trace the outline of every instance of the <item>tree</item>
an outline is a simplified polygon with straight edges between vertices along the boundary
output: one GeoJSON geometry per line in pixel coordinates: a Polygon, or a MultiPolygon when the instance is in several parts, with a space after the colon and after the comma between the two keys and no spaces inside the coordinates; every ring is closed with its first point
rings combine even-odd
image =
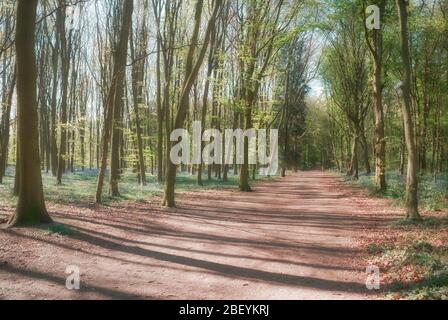
{"type": "Polygon", "coordinates": [[[410,91],[411,83],[411,72],[409,44],[408,23],[408,15],[407,0],[396,0],[400,25],[400,33],[401,55],[403,71],[403,80],[401,86],[403,99],[402,110],[406,143],[408,154],[408,159],[406,185],[406,208],[407,206],[406,218],[413,220],[420,220],[421,218],[418,209],[418,186],[417,173],[418,169],[417,164],[417,155],[415,139],[415,134],[412,117],[411,100],[411,95],[410,91]]]}
{"type": "Polygon", "coordinates": [[[120,178],[120,147],[122,142],[121,138],[123,127],[123,121],[122,116],[124,104],[125,90],[126,66],[128,47],[129,37],[132,24],[133,4],[133,0],[126,0],[123,9],[123,17],[119,43],[116,49],[116,55],[117,59],[115,62],[118,66],[118,72],[114,75],[116,78],[113,109],[112,133],[111,142],[111,157],[110,180],[110,185],[109,194],[112,196],[120,196],[118,188],[118,182],[120,178]]]}
{"type": "Polygon", "coordinates": [[[377,191],[384,191],[386,188],[386,145],[384,125],[383,94],[383,83],[382,79],[383,67],[383,20],[386,4],[386,0],[379,0],[377,2],[380,13],[380,29],[373,29],[370,35],[366,25],[365,26],[365,30],[366,40],[373,59],[374,68],[373,93],[374,100],[373,105],[375,119],[374,140],[375,166],[375,186],[377,191]]]}
{"type": "Polygon", "coordinates": [[[141,115],[140,109],[143,102],[143,90],[146,61],[143,57],[146,51],[148,34],[147,29],[147,18],[148,0],[146,0],[144,4],[144,9],[143,18],[141,24],[137,30],[135,37],[131,42],[131,50],[134,62],[132,68],[132,90],[134,109],[135,125],[136,129],[138,161],[139,176],[139,180],[142,185],[146,185],[146,168],[143,150],[141,115]],[[136,44],[137,48],[134,48],[136,44]]]}
{"type": "Polygon", "coordinates": [[[103,145],[100,171],[98,177],[96,196],[96,203],[101,203],[102,199],[102,193],[109,149],[109,141],[112,135],[111,145],[112,153],[111,167],[110,188],[111,195],[119,195],[118,190],[118,164],[119,130],[113,122],[115,120],[119,120],[123,103],[124,87],[124,83],[126,68],[127,52],[130,30],[132,22],[133,4],[133,0],[125,0],[123,4],[123,11],[121,28],[118,45],[115,51],[114,58],[114,68],[112,82],[110,85],[105,108],[105,122],[103,130],[103,145]],[[116,132],[112,133],[114,127],[116,132]]]}
{"type": "MultiPolygon", "coordinates": [[[[200,27],[202,18],[204,0],[198,0],[195,9],[195,23],[186,59],[185,73],[183,83],[181,87],[181,94],[176,108],[177,112],[174,123],[174,129],[182,129],[186,118],[189,105],[190,92],[204,60],[209,43],[214,24],[215,24],[218,14],[222,6],[222,0],[213,0],[213,12],[211,17],[208,22],[205,33],[204,42],[198,52],[196,48],[198,44],[200,27]]],[[[163,204],[168,207],[175,207],[175,194],[176,172],[177,167],[168,159],[165,187],[165,194],[163,204]]],[[[169,158],[169,150],[167,150],[167,158],[169,158]]],[[[171,139],[167,136],[168,141],[171,139]]],[[[170,145],[174,146],[175,142],[170,145]]]]}
{"type": "Polygon", "coordinates": [[[370,170],[368,163],[367,144],[365,141],[365,122],[370,106],[370,93],[368,83],[367,49],[359,27],[354,18],[355,7],[351,7],[347,12],[343,20],[339,21],[337,31],[331,41],[331,45],[327,50],[325,59],[322,70],[322,75],[327,86],[331,94],[331,100],[343,115],[349,131],[351,135],[351,150],[349,151],[351,158],[349,163],[348,174],[352,176],[352,179],[357,180],[359,174],[358,159],[360,142],[364,140],[364,157],[366,164],[366,172],[370,170]]]}
{"type": "MultiPolygon", "coordinates": [[[[286,18],[284,22],[282,20],[282,11],[288,4],[282,0],[276,2],[248,0],[245,4],[242,15],[245,17],[242,20],[243,25],[240,43],[239,62],[241,87],[239,90],[240,97],[239,98],[242,105],[245,129],[248,130],[253,127],[253,113],[258,97],[261,82],[274,56],[282,46],[284,33],[297,14],[301,1],[290,4],[290,11],[285,14],[286,18]]],[[[249,141],[245,137],[244,146],[244,162],[241,167],[239,186],[240,191],[247,192],[252,190],[249,184],[249,141]]]]}
{"type": "Polygon", "coordinates": [[[19,196],[15,215],[9,220],[9,226],[13,227],[25,225],[33,225],[53,222],[48,214],[45,206],[41,173],[40,169],[39,140],[36,88],[36,77],[37,79],[35,48],[35,28],[37,5],[37,0],[18,0],[17,7],[16,35],[15,40],[16,49],[17,77],[17,100],[18,122],[18,143],[20,158],[19,169],[20,167],[20,177],[19,196]]]}
{"type": "Polygon", "coordinates": [[[60,113],[61,111],[60,121],[61,128],[59,152],[58,157],[57,180],[58,185],[62,185],[62,177],[66,167],[67,136],[67,127],[68,123],[67,116],[67,110],[68,88],[69,84],[70,62],[71,40],[67,39],[65,22],[66,20],[66,9],[65,0],[58,0],[57,19],[56,25],[57,31],[57,35],[59,38],[61,61],[61,102],[60,113]]]}
{"type": "Polygon", "coordinates": [[[16,83],[16,72],[15,68],[10,81],[9,89],[6,94],[3,102],[6,108],[2,116],[2,120],[0,124],[0,160],[0,183],[2,183],[3,175],[4,177],[8,159],[9,148],[10,130],[10,121],[12,105],[13,95],[16,83]]]}

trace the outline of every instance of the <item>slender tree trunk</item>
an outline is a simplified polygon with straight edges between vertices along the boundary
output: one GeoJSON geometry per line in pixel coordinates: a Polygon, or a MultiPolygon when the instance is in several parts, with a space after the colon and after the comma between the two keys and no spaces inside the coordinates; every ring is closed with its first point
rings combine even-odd
{"type": "Polygon", "coordinates": [[[16,68],[14,70],[6,100],[6,109],[3,116],[2,121],[2,125],[3,127],[2,132],[2,136],[0,140],[0,145],[1,143],[0,149],[1,153],[0,158],[0,182],[1,184],[6,171],[6,167],[8,162],[9,149],[10,129],[10,120],[12,103],[13,95],[16,84],[16,68]]]}
{"type": "MultiPolygon", "coordinates": [[[[106,101],[105,116],[105,121],[103,131],[103,137],[102,144],[103,144],[101,161],[100,166],[97,184],[96,197],[96,203],[101,203],[106,169],[107,169],[107,161],[109,150],[109,143],[111,138],[112,124],[116,108],[115,107],[118,102],[117,100],[122,100],[122,95],[125,90],[118,90],[119,86],[123,89],[123,84],[126,66],[127,52],[127,47],[132,19],[133,5],[133,0],[125,0],[123,10],[123,21],[120,33],[120,38],[114,59],[115,59],[113,77],[106,101]],[[118,94],[117,92],[122,92],[118,94]]],[[[111,173],[111,188],[114,183],[111,173]]],[[[117,166],[114,170],[118,171],[117,166]]],[[[110,190],[113,191],[119,191],[117,190],[110,190]]]]}
{"type": "Polygon", "coordinates": [[[161,83],[161,55],[160,51],[161,47],[160,41],[161,43],[160,35],[157,38],[157,64],[156,68],[157,78],[157,139],[158,137],[157,144],[157,182],[160,183],[163,181],[163,132],[164,112],[162,108],[162,103],[161,90],[162,92],[161,83]]]}
{"type": "Polygon", "coordinates": [[[58,158],[57,181],[58,186],[62,184],[62,177],[66,167],[67,136],[67,104],[69,79],[70,65],[70,53],[67,44],[65,26],[66,14],[64,5],[66,0],[58,0],[57,21],[57,25],[58,35],[60,38],[61,70],[61,91],[61,104],[60,109],[61,115],[60,122],[61,126],[60,131],[61,132],[60,143],[58,158]]]}
{"type": "MultiPolygon", "coordinates": [[[[201,125],[203,130],[201,134],[203,134],[206,123],[207,110],[210,84],[210,77],[212,76],[214,63],[214,33],[213,31],[211,42],[212,43],[208,59],[208,67],[207,76],[204,88],[202,107],[201,114],[201,125]]],[[[202,155],[201,157],[201,161],[198,166],[197,177],[197,183],[199,186],[203,186],[203,182],[202,178],[203,174],[203,166],[202,155]]],[[[201,150],[203,150],[204,144],[201,138],[201,150]]]]}
{"type": "Polygon", "coordinates": [[[351,155],[350,170],[350,174],[352,178],[352,180],[358,180],[359,178],[358,154],[359,135],[359,134],[360,133],[356,132],[353,137],[351,155]]]}
{"type": "MultiPolygon", "coordinates": [[[[244,142],[244,162],[241,167],[240,176],[239,186],[239,190],[244,192],[248,192],[252,191],[252,190],[249,184],[249,139],[245,137],[244,142]]],[[[252,108],[253,102],[252,98],[248,98],[249,105],[245,113],[245,129],[247,130],[252,128],[252,108]]]]}
{"type": "MultiPolygon", "coordinates": [[[[374,135],[375,167],[375,187],[377,191],[383,191],[387,188],[386,179],[386,145],[384,127],[384,116],[382,100],[382,53],[379,53],[381,56],[375,63],[374,90],[374,106],[375,122],[374,135]]],[[[378,52],[382,51],[382,40],[378,40],[378,52]]],[[[381,34],[377,36],[381,39],[383,38],[381,34]]]]}
{"type": "MultiPolygon", "coordinates": [[[[367,43],[373,57],[374,68],[373,89],[373,96],[374,100],[373,105],[375,119],[374,136],[375,180],[375,189],[378,191],[383,191],[387,188],[386,181],[386,145],[384,127],[384,114],[382,98],[383,94],[382,81],[383,55],[383,21],[381,21],[380,29],[373,29],[372,44],[369,38],[367,28],[365,30],[367,43]]],[[[381,0],[379,3],[380,14],[383,15],[385,10],[386,0],[381,0]]]]}
{"type": "Polygon", "coordinates": [[[118,188],[118,182],[120,178],[120,151],[122,128],[123,127],[122,112],[124,106],[123,99],[125,95],[124,85],[126,70],[126,64],[130,29],[132,24],[133,0],[125,0],[123,11],[123,17],[119,43],[117,50],[117,58],[116,63],[119,69],[116,75],[116,81],[114,97],[112,131],[111,152],[110,188],[109,192],[111,196],[120,196],[118,188]]]}
{"type": "Polygon", "coordinates": [[[51,170],[54,177],[58,176],[57,175],[58,159],[57,135],[56,130],[57,125],[56,120],[58,81],[58,72],[59,50],[59,38],[60,37],[56,36],[56,43],[52,53],[52,94],[51,98],[50,125],[50,133],[51,155],[51,170]]]}
{"type": "MultiPolygon", "coordinates": [[[[137,142],[137,146],[139,170],[139,178],[141,185],[146,186],[146,168],[143,150],[142,130],[140,116],[140,106],[144,103],[143,94],[143,88],[145,65],[145,60],[142,59],[136,63],[134,63],[132,73],[132,89],[135,119],[135,123],[137,142]]],[[[135,40],[135,44],[139,47],[135,48],[134,40],[131,40],[131,50],[134,60],[138,58],[135,53],[136,48],[141,56],[144,54],[146,49],[147,43],[146,39],[147,35],[146,28],[146,8],[145,13],[142,23],[142,30],[140,31],[141,35],[136,35],[135,40]]]]}
{"type": "Polygon", "coordinates": [[[400,39],[401,43],[401,54],[403,66],[403,78],[402,91],[404,102],[402,105],[402,110],[404,122],[404,127],[406,143],[408,153],[407,186],[406,195],[407,211],[406,218],[413,220],[420,220],[421,218],[418,209],[418,188],[417,173],[418,169],[417,164],[417,156],[415,138],[415,134],[412,117],[410,89],[411,81],[411,71],[409,45],[408,24],[407,0],[396,0],[400,21],[401,31],[401,35],[400,39]]]}

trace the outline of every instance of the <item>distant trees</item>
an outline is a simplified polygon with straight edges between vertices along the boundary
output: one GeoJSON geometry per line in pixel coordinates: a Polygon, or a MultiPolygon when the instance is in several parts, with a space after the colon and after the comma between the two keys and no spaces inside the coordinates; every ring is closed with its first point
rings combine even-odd
{"type": "Polygon", "coordinates": [[[375,188],[379,193],[387,190],[386,175],[386,161],[388,171],[395,170],[406,178],[407,218],[415,220],[421,219],[418,210],[418,180],[426,177],[430,172],[436,182],[442,169],[441,163],[448,164],[448,153],[445,146],[448,132],[440,126],[447,123],[447,118],[440,112],[445,109],[442,101],[448,101],[448,92],[445,78],[448,73],[447,51],[441,39],[448,30],[448,23],[446,19],[446,1],[435,1],[431,3],[416,3],[396,0],[395,4],[380,0],[372,2],[362,1],[351,1],[329,2],[331,10],[327,17],[328,44],[324,48],[324,61],[321,71],[328,96],[326,104],[329,126],[325,134],[330,137],[331,144],[320,142],[319,146],[331,153],[332,164],[356,178],[356,159],[362,157],[367,174],[369,170],[369,150],[373,151],[375,166],[375,188]],[[377,5],[380,15],[380,28],[370,30],[366,24],[366,5],[377,5]],[[355,148],[357,137],[363,149],[355,148]],[[359,109],[355,108],[356,101],[365,107],[359,109]],[[356,26],[339,28],[339,24],[356,26]],[[359,38],[362,32],[365,38],[363,43],[359,38]],[[365,56],[366,49],[370,54],[365,56]]]}
{"type": "MultiPolygon", "coordinates": [[[[249,0],[242,7],[238,8],[241,17],[240,24],[238,66],[240,73],[239,77],[240,85],[238,89],[244,124],[246,130],[253,127],[253,113],[259,94],[261,82],[273,58],[281,47],[279,44],[285,32],[290,24],[295,18],[301,3],[288,4],[284,1],[273,2],[269,1],[261,1],[249,0]]],[[[251,191],[249,183],[249,142],[246,137],[244,144],[244,164],[241,166],[239,186],[240,191],[251,191]]]]}
{"type": "Polygon", "coordinates": [[[368,85],[368,80],[367,49],[359,25],[354,17],[354,7],[348,11],[351,12],[351,16],[347,15],[345,19],[338,24],[337,33],[331,41],[331,45],[327,50],[326,59],[322,71],[322,75],[327,86],[330,91],[332,101],[342,114],[347,124],[347,128],[351,135],[351,143],[350,160],[347,173],[356,181],[359,175],[359,162],[360,146],[363,145],[363,154],[362,154],[366,172],[370,173],[369,155],[368,154],[369,146],[366,139],[365,124],[370,105],[370,88],[368,85]]]}
{"type": "Polygon", "coordinates": [[[281,114],[275,123],[281,130],[281,143],[282,147],[281,154],[282,161],[281,170],[281,176],[285,177],[287,168],[297,169],[301,165],[300,160],[302,139],[305,135],[307,130],[306,125],[307,114],[306,101],[306,97],[310,89],[308,85],[313,75],[311,71],[311,61],[313,53],[313,40],[312,33],[309,34],[305,33],[300,35],[292,37],[290,43],[284,47],[281,53],[280,61],[283,65],[284,71],[284,82],[282,85],[284,91],[280,93],[282,102],[280,112],[281,114]]]}
{"type": "MultiPolygon", "coordinates": [[[[67,171],[98,170],[95,202],[103,202],[105,179],[109,178],[109,195],[120,197],[119,182],[122,176],[130,177],[143,186],[155,182],[165,185],[164,205],[175,206],[176,177],[179,173],[197,176],[197,185],[203,185],[214,179],[224,181],[238,175],[240,191],[250,191],[259,165],[249,164],[249,140],[244,140],[244,163],[231,165],[221,163],[176,166],[170,162],[171,132],[179,128],[190,130],[192,121],[200,121],[203,128],[224,129],[279,128],[283,176],[290,169],[322,167],[335,167],[357,179],[363,166],[367,176],[375,164],[375,190],[383,192],[387,189],[386,172],[397,169],[398,173],[407,175],[409,218],[418,219],[418,175],[431,174],[435,182],[448,167],[448,137],[446,107],[448,92],[447,1],[443,0],[417,4],[397,0],[396,6],[384,0],[366,1],[325,1],[327,11],[306,1],[134,0],[88,1],[42,0],[37,3],[34,50],[35,83],[25,82],[36,88],[36,97],[18,97],[25,109],[35,99],[37,114],[37,131],[32,140],[38,148],[40,169],[52,174],[60,186],[67,171]],[[326,97],[315,101],[309,99],[311,70],[319,70],[326,97]],[[377,4],[381,15],[381,28],[370,30],[365,25],[365,6],[377,4]],[[403,5],[414,13],[409,18],[403,5]]],[[[15,193],[19,195],[23,178],[21,169],[35,154],[22,161],[20,108],[14,97],[19,94],[19,70],[16,66],[16,19],[19,14],[17,1],[2,1],[0,8],[0,184],[6,173],[9,180],[8,165],[16,164],[15,193]]],[[[34,124],[26,127],[34,131],[34,124]]]]}

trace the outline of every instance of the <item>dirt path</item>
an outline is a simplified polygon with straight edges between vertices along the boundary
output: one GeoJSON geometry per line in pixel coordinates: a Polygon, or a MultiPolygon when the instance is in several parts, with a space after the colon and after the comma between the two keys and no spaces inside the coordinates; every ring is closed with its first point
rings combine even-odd
{"type": "Polygon", "coordinates": [[[254,193],[241,193],[231,190],[192,193],[181,197],[176,210],[160,209],[158,198],[151,203],[135,203],[121,207],[86,208],[63,206],[50,206],[50,211],[57,221],[77,231],[71,236],[47,235],[42,231],[25,229],[11,230],[0,230],[0,298],[81,299],[137,298],[154,299],[363,299],[376,297],[365,288],[365,267],[355,267],[353,261],[360,251],[354,240],[361,232],[380,223],[375,213],[384,202],[365,198],[360,191],[341,186],[332,174],[317,172],[300,172],[284,179],[256,184],[254,193]],[[68,265],[79,266],[81,273],[81,290],[76,292],[65,289],[65,270],[68,265]]]}

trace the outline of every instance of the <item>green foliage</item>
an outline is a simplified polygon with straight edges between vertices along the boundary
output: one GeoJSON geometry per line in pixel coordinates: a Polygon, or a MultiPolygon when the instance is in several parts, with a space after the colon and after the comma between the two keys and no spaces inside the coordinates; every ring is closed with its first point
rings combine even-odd
{"type": "MultiPolygon", "coordinates": [[[[437,211],[448,208],[448,193],[446,187],[448,180],[448,175],[443,174],[435,182],[432,175],[421,175],[419,182],[419,200],[422,207],[430,211],[437,211]]],[[[375,178],[373,174],[360,176],[358,181],[355,183],[369,189],[372,195],[387,198],[393,200],[392,203],[399,206],[405,206],[405,187],[406,189],[404,178],[397,172],[387,172],[387,182],[388,186],[387,190],[380,192],[375,192],[374,178],[375,178]]],[[[346,182],[351,181],[349,178],[344,176],[343,178],[346,182]]],[[[431,223],[424,220],[424,223],[431,223]]]]}
{"type": "Polygon", "coordinates": [[[75,234],[75,233],[73,230],[66,226],[61,224],[56,223],[52,223],[52,224],[45,226],[45,233],[48,235],[54,235],[71,236],[75,234]]]}

